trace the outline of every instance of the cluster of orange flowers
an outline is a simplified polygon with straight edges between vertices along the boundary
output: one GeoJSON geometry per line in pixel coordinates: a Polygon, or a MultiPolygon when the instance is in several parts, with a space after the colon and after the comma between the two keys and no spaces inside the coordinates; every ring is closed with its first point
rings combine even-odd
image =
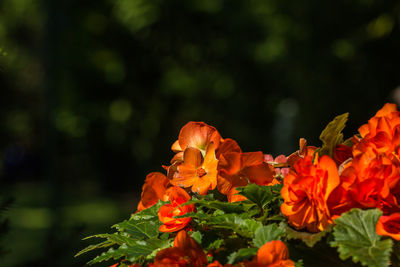
{"type": "MultiPolygon", "coordinates": [[[[187,233],[192,218],[181,216],[196,211],[194,204],[182,205],[190,200],[193,194],[205,195],[211,190],[217,190],[226,196],[229,202],[244,201],[245,197],[237,194],[237,188],[252,183],[268,186],[283,182],[281,193],[283,203],[280,208],[290,225],[298,230],[305,230],[313,233],[323,231],[345,212],[353,208],[379,208],[383,213],[377,225],[377,233],[400,241],[400,116],[395,104],[386,104],[369,122],[359,128],[359,134],[351,138],[351,142],[335,145],[332,155],[322,154],[320,148],[307,145],[304,139],[300,139],[300,149],[288,157],[280,156],[275,159],[269,155],[265,155],[261,152],[243,152],[235,140],[227,138],[223,139],[215,128],[202,122],[190,122],[181,129],[178,140],[172,145],[172,150],[176,153],[172,158],[170,166],[163,166],[167,173],[150,173],[146,178],[138,208],[138,212],[161,201],[170,201],[159,209],[158,216],[162,224],[158,231],[169,233],[177,232],[173,247],[160,250],[151,266],[223,266],[217,261],[207,265],[207,259],[203,250],[187,233]]],[[[271,241],[262,246],[253,260],[240,263],[236,266],[294,266],[294,262],[289,259],[288,250],[283,241],[271,241]]]]}
{"type": "Polygon", "coordinates": [[[290,172],[284,179],[284,186],[281,192],[284,202],[281,208],[282,213],[287,216],[289,223],[297,229],[306,229],[311,232],[317,232],[326,229],[328,225],[332,224],[334,219],[352,208],[377,208],[383,211],[384,216],[381,217],[377,226],[377,234],[386,235],[400,241],[400,161],[399,157],[400,147],[400,117],[395,104],[386,104],[369,122],[359,128],[359,135],[353,137],[351,146],[340,145],[336,146],[333,159],[326,155],[319,157],[318,153],[312,153],[318,148],[303,146],[298,153],[294,153],[295,157],[289,157],[292,161],[293,166],[290,172]]]}
{"type": "MultiPolygon", "coordinates": [[[[150,267],[181,266],[186,266],[201,267],[206,265],[208,267],[230,267],[234,265],[227,264],[223,265],[217,261],[214,262],[207,265],[207,259],[205,254],[201,247],[182,229],[175,238],[173,247],[164,249],[157,253],[153,264],[149,264],[150,267]]],[[[289,259],[289,255],[287,247],[282,241],[275,240],[266,243],[259,249],[256,256],[250,261],[245,261],[236,265],[239,267],[259,267],[263,266],[280,267],[293,267],[295,266],[294,262],[289,259]]]]}
{"type": "Polygon", "coordinates": [[[228,201],[233,202],[244,200],[243,196],[237,195],[236,187],[244,186],[251,182],[261,185],[271,185],[277,183],[273,166],[267,163],[262,152],[243,152],[235,140],[227,138],[223,139],[215,128],[202,122],[190,122],[181,129],[178,140],[172,146],[172,150],[176,153],[172,159],[170,166],[164,166],[168,175],[156,172],[149,174],[146,178],[138,208],[138,212],[155,204],[160,200],[171,202],[161,207],[159,211],[159,218],[163,225],[158,229],[162,232],[175,232],[184,228],[189,224],[191,218],[175,218],[173,217],[196,211],[194,205],[180,206],[191,199],[189,192],[206,195],[208,191],[216,189],[227,197],[228,201]]]}
{"type": "MultiPolygon", "coordinates": [[[[164,249],[158,252],[153,263],[148,264],[149,267],[184,267],[188,266],[195,267],[200,267],[204,266],[211,267],[234,267],[232,266],[242,267],[294,267],[295,265],[293,261],[289,259],[289,255],[287,247],[282,241],[276,240],[268,242],[259,249],[256,256],[250,261],[246,261],[239,263],[236,265],[227,264],[223,265],[217,261],[214,262],[207,265],[207,257],[200,245],[183,230],[179,231],[174,240],[173,247],[164,249]]],[[[139,267],[138,263],[126,266],[129,267],[139,267]]],[[[116,264],[109,267],[116,267],[119,265],[116,264]]]]}
{"type": "MultiPolygon", "coordinates": [[[[273,166],[267,162],[274,160],[269,155],[265,155],[261,152],[243,152],[235,140],[229,138],[223,139],[215,128],[202,122],[190,122],[181,129],[178,140],[172,146],[172,150],[176,153],[172,159],[170,166],[164,166],[167,175],[158,172],[150,173],[146,178],[137,210],[140,211],[156,204],[159,200],[171,202],[162,206],[158,212],[159,220],[163,223],[158,230],[162,232],[179,232],[175,239],[173,247],[162,250],[157,253],[153,266],[202,266],[207,263],[206,257],[200,246],[186,233],[191,217],[176,218],[174,217],[197,211],[193,204],[181,205],[191,199],[190,194],[206,195],[211,190],[216,190],[227,196],[228,202],[235,202],[245,200],[245,196],[237,195],[236,187],[244,186],[251,182],[260,185],[272,185],[280,182],[275,177],[276,172],[273,166]]],[[[294,266],[293,262],[288,259],[288,251],[284,243],[280,241],[266,243],[259,251],[256,257],[250,262],[244,262],[241,266],[294,266]]],[[[218,262],[213,262],[208,266],[223,266],[218,262]]],[[[285,162],[286,158],[282,156],[276,159],[281,162],[285,162]]],[[[278,174],[282,172],[277,168],[278,174]]]]}

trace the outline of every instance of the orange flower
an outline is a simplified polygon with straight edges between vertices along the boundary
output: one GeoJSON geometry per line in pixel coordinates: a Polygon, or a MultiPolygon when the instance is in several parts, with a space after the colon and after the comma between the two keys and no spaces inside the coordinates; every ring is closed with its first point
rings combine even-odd
{"type": "Polygon", "coordinates": [[[341,164],[350,158],[352,157],[352,147],[347,146],[347,145],[340,144],[336,146],[334,150],[334,159],[338,166],[339,165],[341,164]]]}
{"type": "Polygon", "coordinates": [[[264,156],[262,152],[250,152],[244,153],[233,152],[227,153],[221,155],[218,167],[218,182],[217,187],[220,192],[227,195],[233,195],[232,190],[239,186],[246,186],[249,182],[261,185],[271,185],[274,180],[274,170],[272,166],[264,162],[264,156]]]}
{"type": "Polygon", "coordinates": [[[318,147],[312,146],[307,146],[307,142],[306,139],[300,137],[299,144],[300,149],[297,151],[293,153],[287,158],[287,162],[290,166],[294,166],[294,165],[298,160],[307,156],[312,156],[317,148],[318,147]]]}
{"type": "Polygon", "coordinates": [[[316,232],[324,230],[328,225],[333,223],[327,204],[327,200],[332,191],[339,185],[340,181],[336,164],[330,157],[325,155],[319,159],[317,154],[313,164],[311,155],[300,159],[295,163],[294,168],[284,179],[284,185],[281,191],[284,202],[281,206],[282,213],[288,217],[288,223],[298,229],[306,228],[309,232],[316,232]]]}
{"type": "MultiPolygon", "coordinates": [[[[285,244],[281,241],[277,240],[273,240],[264,244],[258,251],[256,256],[254,257],[252,261],[245,261],[244,264],[245,267],[294,267],[295,263],[289,259],[289,253],[287,248],[285,244]]],[[[241,266],[243,265],[238,265],[241,266]]]]}
{"type": "Polygon", "coordinates": [[[215,147],[213,143],[209,143],[204,159],[200,150],[192,147],[187,147],[184,152],[182,162],[177,161],[169,167],[168,174],[171,180],[171,184],[182,187],[191,187],[192,191],[203,195],[207,194],[207,191],[215,189],[217,182],[217,169],[218,161],[215,155],[215,147]]]}
{"type": "Polygon", "coordinates": [[[400,241],[400,213],[394,213],[389,216],[381,216],[377,222],[376,231],[378,235],[387,236],[389,236],[394,239],[400,241]]]}
{"type": "Polygon", "coordinates": [[[257,254],[257,258],[258,266],[273,267],[277,266],[288,267],[295,267],[294,262],[289,259],[289,253],[287,247],[282,241],[276,240],[265,243],[258,251],[257,254]]]}
{"type": "Polygon", "coordinates": [[[165,193],[168,186],[170,186],[169,180],[167,178],[164,174],[157,172],[153,172],[148,174],[142,189],[141,200],[138,205],[137,210],[138,212],[152,206],[158,202],[158,200],[167,201],[169,197],[165,193]]]}
{"type": "Polygon", "coordinates": [[[215,261],[207,265],[207,267],[223,267],[223,266],[219,261],[215,260],[215,261]]]}
{"type": "Polygon", "coordinates": [[[210,143],[214,143],[216,150],[220,143],[222,138],[218,132],[214,127],[210,126],[203,122],[190,122],[183,126],[180,132],[178,140],[174,142],[171,148],[174,152],[182,152],[188,147],[196,148],[200,150],[203,154],[206,152],[207,148],[210,143]]]}
{"type": "Polygon", "coordinates": [[[173,218],[176,216],[181,216],[196,210],[193,204],[186,205],[182,205],[191,199],[187,192],[183,189],[175,186],[168,189],[166,193],[167,193],[171,202],[170,204],[166,204],[160,207],[158,214],[159,220],[164,224],[160,226],[159,231],[164,232],[174,232],[182,229],[188,225],[191,220],[191,217],[183,218],[173,218]]]}
{"type": "Polygon", "coordinates": [[[220,144],[217,150],[216,151],[216,158],[219,159],[221,155],[226,153],[235,152],[241,153],[242,151],[241,149],[235,140],[229,138],[225,138],[220,144]]]}
{"type": "Polygon", "coordinates": [[[201,247],[197,244],[195,240],[190,237],[186,232],[182,230],[177,235],[175,238],[173,247],[164,249],[158,252],[155,258],[154,263],[154,267],[190,267],[188,266],[197,267],[201,267],[205,264],[207,264],[207,259],[205,254],[201,247]]]}
{"type": "Polygon", "coordinates": [[[382,109],[377,112],[375,116],[370,119],[367,124],[365,124],[359,128],[359,132],[362,138],[358,139],[353,150],[353,156],[355,157],[368,151],[369,153],[376,154],[384,153],[389,156],[394,152],[395,152],[400,142],[400,117],[395,104],[386,103],[382,109]]]}
{"type": "Polygon", "coordinates": [[[398,167],[394,165],[392,161],[384,154],[377,155],[372,158],[367,154],[360,154],[344,169],[341,175],[341,185],[332,193],[328,202],[333,214],[338,215],[354,207],[361,208],[379,208],[386,214],[400,211],[400,192],[399,188],[400,182],[400,171],[398,167]]]}

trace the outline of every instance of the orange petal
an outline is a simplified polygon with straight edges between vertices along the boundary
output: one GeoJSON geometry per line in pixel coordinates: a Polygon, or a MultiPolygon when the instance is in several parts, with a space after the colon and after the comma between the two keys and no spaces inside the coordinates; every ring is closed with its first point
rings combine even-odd
{"type": "Polygon", "coordinates": [[[231,152],[231,153],[222,154],[220,158],[219,159],[218,170],[224,170],[225,173],[230,174],[234,174],[240,171],[242,164],[241,165],[242,160],[241,155],[242,153],[235,152],[231,152]]]}
{"type": "Polygon", "coordinates": [[[228,138],[226,138],[220,145],[216,153],[216,157],[219,158],[221,154],[223,154],[233,152],[241,153],[242,151],[241,149],[235,140],[228,138]]]}
{"type": "Polygon", "coordinates": [[[256,152],[249,152],[243,153],[241,154],[242,158],[242,168],[249,166],[262,164],[264,161],[264,154],[260,151],[256,152]]]}
{"type": "Polygon", "coordinates": [[[184,158],[184,163],[190,166],[195,169],[201,166],[203,158],[200,150],[195,148],[189,147],[184,150],[183,160],[184,158]]]}
{"type": "Polygon", "coordinates": [[[386,103],[376,114],[375,116],[378,117],[382,117],[387,116],[393,112],[396,112],[397,110],[397,105],[395,104],[390,103],[386,103]]]}
{"type": "Polygon", "coordinates": [[[285,244],[281,241],[277,240],[273,240],[273,241],[268,242],[265,244],[258,250],[257,255],[257,261],[260,266],[275,266],[273,265],[278,264],[283,260],[287,260],[289,257],[289,253],[287,248],[285,244]]]}
{"type": "Polygon", "coordinates": [[[217,130],[213,127],[208,125],[203,122],[188,122],[181,130],[179,136],[179,145],[183,150],[189,147],[197,148],[205,151],[209,143],[212,142],[218,147],[221,140],[221,137],[217,130]]]}
{"type": "Polygon", "coordinates": [[[182,151],[182,149],[180,145],[179,144],[179,140],[176,140],[171,147],[171,150],[175,151],[173,152],[178,152],[182,151]]]}
{"type": "Polygon", "coordinates": [[[325,189],[325,193],[324,195],[326,201],[328,198],[330,193],[339,185],[340,181],[340,180],[336,164],[329,156],[325,155],[319,160],[319,167],[322,169],[327,171],[328,175],[327,179],[326,184],[322,185],[325,189]]]}

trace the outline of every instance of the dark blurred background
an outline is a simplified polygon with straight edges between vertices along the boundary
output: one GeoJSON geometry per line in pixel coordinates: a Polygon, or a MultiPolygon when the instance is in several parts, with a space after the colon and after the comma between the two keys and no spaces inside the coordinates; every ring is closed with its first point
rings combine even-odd
{"type": "Polygon", "coordinates": [[[245,151],[261,151],[274,154],[288,154],[297,149],[298,139],[305,136],[312,145],[319,145],[318,136],[325,125],[337,115],[350,111],[350,119],[345,133],[348,138],[386,102],[400,102],[400,2],[391,0],[286,1],[274,0],[195,0],[189,1],[167,0],[0,0],[0,199],[14,198],[13,204],[1,217],[9,219],[9,232],[0,236],[0,245],[7,253],[0,258],[0,266],[82,266],[95,254],[73,258],[74,254],[92,242],[80,240],[86,235],[111,231],[109,226],[126,218],[135,210],[146,174],[152,171],[162,171],[161,164],[167,164],[172,156],[170,146],[177,139],[180,128],[190,120],[203,121],[216,127],[222,136],[236,139],[245,151]]]}

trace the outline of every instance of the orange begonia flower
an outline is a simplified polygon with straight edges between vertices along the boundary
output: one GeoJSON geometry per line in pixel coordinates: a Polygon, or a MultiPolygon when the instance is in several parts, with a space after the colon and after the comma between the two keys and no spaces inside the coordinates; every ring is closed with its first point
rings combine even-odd
{"type": "Polygon", "coordinates": [[[215,155],[215,147],[213,143],[209,144],[204,159],[199,149],[191,147],[186,148],[184,152],[183,161],[181,162],[177,162],[170,167],[168,171],[168,175],[171,180],[171,184],[182,187],[191,187],[192,191],[202,195],[207,194],[207,191],[215,189],[217,182],[217,169],[218,161],[215,155]]]}
{"type": "Polygon", "coordinates": [[[258,251],[257,254],[257,260],[258,266],[273,267],[277,266],[286,267],[294,267],[295,265],[293,261],[289,259],[289,253],[287,247],[282,241],[276,240],[265,243],[258,251]]]}
{"type": "Polygon", "coordinates": [[[214,262],[208,264],[207,267],[222,267],[225,265],[222,265],[219,261],[215,260],[214,262]]]}
{"type": "Polygon", "coordinates": [[[376,227],[376,231],[378,235],[387,236],[389,236],[394,239],[400,241],[400,213],[394,213],[388,216],[381,216],[378,221],[376,227]]]}
{"type": "Polygon", "coordinates": [[[360,154],[354,159],[350,163],[343,171],[340,176],[342,182],[332,193],[328,201],[331,212],[335,217],[352,208],[379,208],[386,214],[400,211],[400,171],[398,167],[393,164],[389,157],[384,154],[375,155],[371,159],[369,154],[360,154]]]}
{"type": "Polygon", "coordinates": [[[237,266],[254,267],[294,267],[295,263],[289,259],[289,253],[287,248],[285,244],[281,241],[277,240],[273,240],[264,244],[258,251],[256,256],[254,257],[252,261],[245,261],[237,266]]]}
{"type": "Polygon", "coordinates": [[[167,201],[169,197],[165,193],[167,189],[170,185],[169,181],[165,175],[161,173],[157,172],[153,172],[148,174],[142,189],[141,200],[138,205],[137,211],[140,211],[152,206],[158,202],[158,200],[167,201]]]}
{"type": "Polygon", "coordinates": [[[261,185],[269,185],[273,184],[275,171],[272,166],[264,162],[264,156],[262,152],[250,152],[244,153],[232,152],[230,153],[222,154],[218,166],[218,182],[217,187],[220,192],[227,195],[232,195],[232,191],[235,187],[247,185],[249,182],[261,185]]]}
{"type": "Polygon", "coordinates": [[[290,166],[294,166],[294,165],[298,160],[307,156],[312,156],[316,150],[318,148],[314,146],[307,146],[307,142],[306,139],[302,138],[300,138],[299,143],[299,150],[293,153],[287,157],[287,162],[290,166]]]}
{"type": "Polygon", "coordinates": [[[400,117],[395,104],[386,103],[382,109],[377,112],[375,116],[370,119],[367,124],[365,124],[359,128],[359,132],[362,138],[357,141],[353,150],[353,156],[357,156],[366,152],[366,146],[370,147],[369,152],[378,153],[384,153],[388,155],[395,151],[398,146],[400,142],[400,117]]]}
{"type": "Polygon", "coordinates": [[[154,262],[154,267],[164,267],[168,266],[179,267],[190,267],[188,266],[197,267],[201,267],[207,263],[207,259],[205,254],[199,244],[184,231],[180,231],[175,238],[173,247],[164,249],[159,251],[156,256],[154,262]]]}
{"type": "Polygon", "coordinates": [[[241,149],[235,140],[229,138],[225,138],[220,144],[217,150],[216,151],[216,158],[219,159],[222,154],[230,153],[232,152],[236,152],[241,153],[242,151],[241,149]]]}
{"type": "Polygon", "coordinates": [[[187,148],[190,147],[199,149],[204,155],[207,149],[207,148],[210,143],[214,143],[215,149],[217,149],[220,143],[222,138],[218,132],[214,127],[210,126],[203,122],[190,122],[183,126],[180,132],[178,140],[172,145],[171,149],[175,152],[179,152],[183,151],[187,148]]]}
{"type": "Polygon", "coordinates": [[[174,232],[182,229],[188,225],[191,220],[191,217],[179,218],[173,218],[176,216],[181,216],[196,210],[193,204],[185,205],[181,205],[187,202],[190,198],[189,194],[183,189],[179,187],[175,186],[168,189],[167,193],[171,202],[170,204],[166,204],[160,207],[158,214],[159,220],[164,224],[160,226],[159,231],[164,232],[174,232]]]}
{"type": "Polygon", "coordinates": [[[281,206],[281,210],[284,215],[288,217],[288,222],[297,229],[301,229],[305,228],[311,232],[316,232],[324,230],[328,225],[333,223],[328,207],[327,202],[329,196],[334,189],[339,185],[340,181],[336,164],[330,157],[325,155],[320,158],[316,156],[313,164],[312,156],[308,156],[303,159],[300,159],[295,163],[294,168],[284,179],[284,185],[281,191],[284,202],[281,206]]]}
{"type": "Polygon", "coordinates": [[[336,146],[334,150],[334,154],[333,157],[338,166],[347,160],[352,157],[352,147],[346,145],[340,144],[336,146]]]}

